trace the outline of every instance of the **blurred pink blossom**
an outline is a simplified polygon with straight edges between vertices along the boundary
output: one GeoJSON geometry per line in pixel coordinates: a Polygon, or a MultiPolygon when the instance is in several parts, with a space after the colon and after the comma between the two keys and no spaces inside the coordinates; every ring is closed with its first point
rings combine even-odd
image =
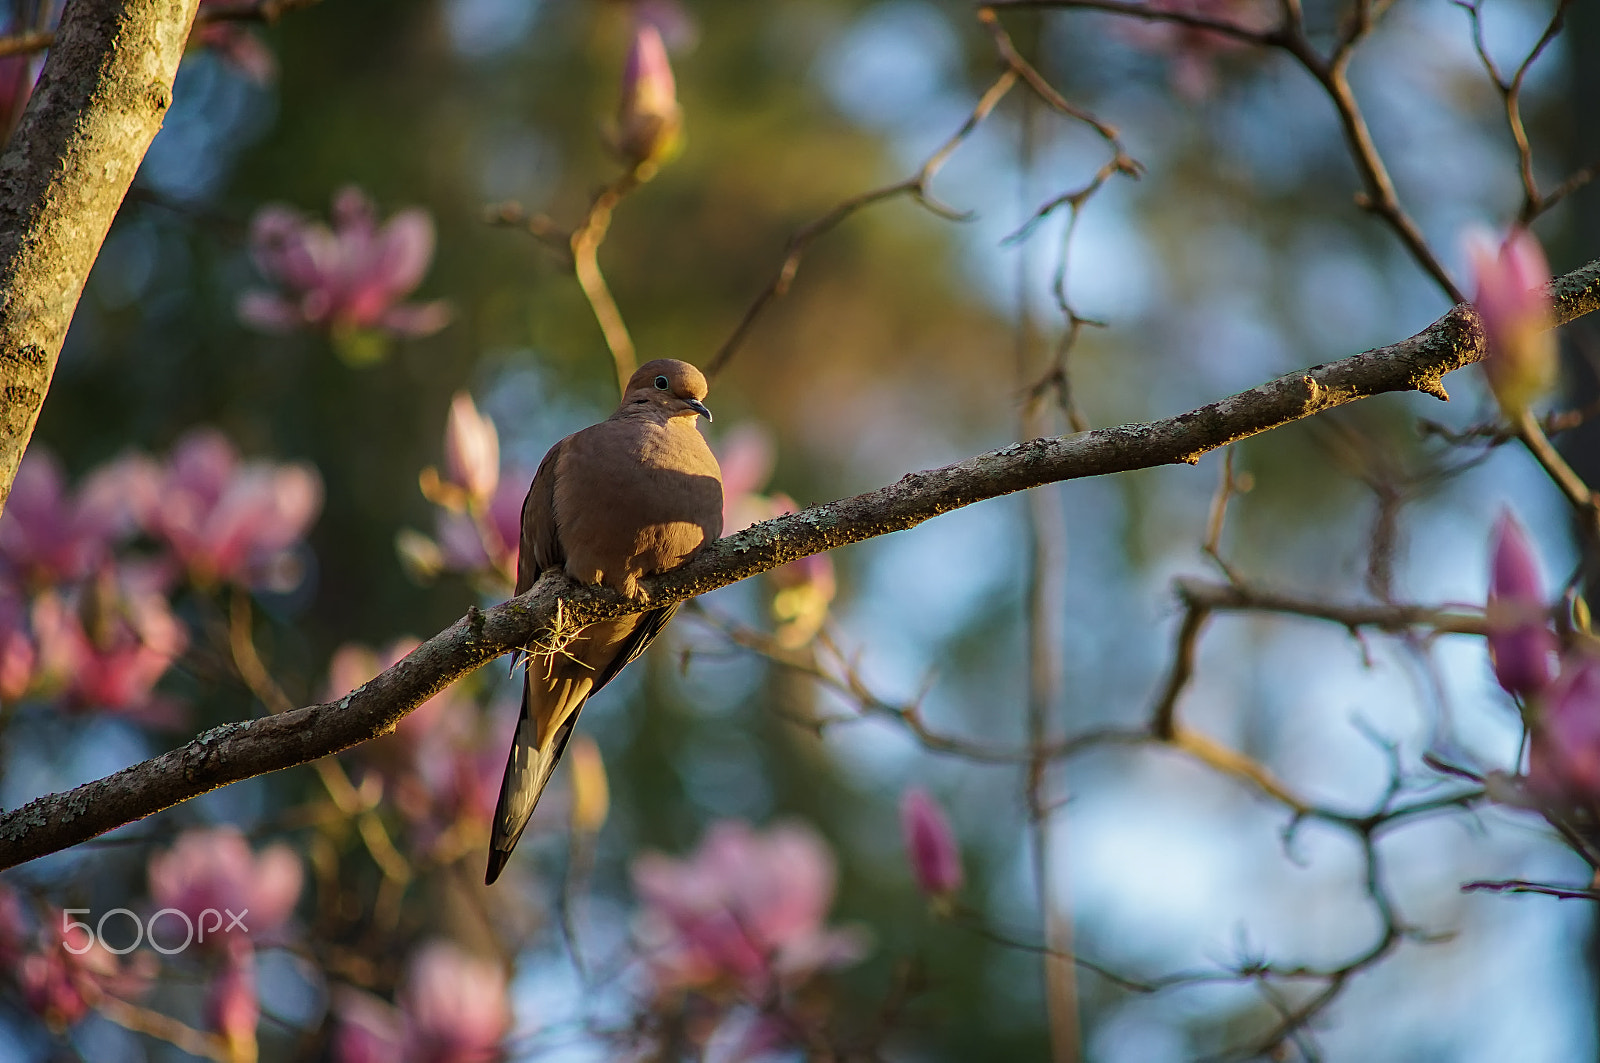
{"type": "Polygon", "coordinates": [[[1488,347],[1482,365],[1493,393],[1508,416],[1524,409],[1554,386],[1557,370],[1557,354],[1550,300],[1543,287],[1552,277],[1539,241],[1527,230],[1517,229],[1500,244],[1479,234],[1469,238],[1468,244],[1475,284],[1474,304],[1481,318],[1488,347]]]}
{"type": "MultiPolygon", "coordinates": [[[[191,46],[198,46],[212,52],[226,64],[251,81],[261,85],[269,85],[275,78],[278,70],[275,56],[254,30],[235,20],[207,21],[198,24],[190,40],[191,46]]],[[[239,6],[237,0],[200,0],[199,12],[204,17],[209,7],[212,11],[239,6]]]]}
{"type": "Polygon", "coordinates": [[[1600,800],[1600,659],[1575,650],[1562,658],[1560,673],[1543,694],[1530,741],[1529,789],[1538,797],[1552,803],[1586,803],[1600,800]]]}
{"type": "Polygon", "coordinates": [[[176,443],[166,466],[147,476],[135,506],[139,521],[149,533],[167,544],[191,577],[201,587],[230,583],[249,587],[287,590],[298,584],[302,574],[293,563],[292,550],[321,511],[323,483],[315,469],[303,463],[278,464],[261,461],[241,461],[231,443],[218,430],[202,428],[189,432],[176,443]]]}
{"type": "MultiPolygon", "coordinates": [[[[1224,34],[1202,28],[1155,20],[1145,21],[1121,18],[1114,22],[1118,33],[1135,45],[1169,54],[1171,86],[1176,92],[1191,100],[1203,99],[1213,92],[1217,79],[1216,67],[1221,56],[1245,50],[1246,44],[1224,34]]],[[[1271,24],[1271,15],[1260,0],[1149,0],[1148,6],[1155,10],[1195,15],[1236,25],[1252,31],[1266,30],[1271,24]]]]}
{"type": "Polygon", "coordinates": [[[765,1000],[773,990],[801,984],[818,970],[853,963],[865,950],[858,934],[824,926],[833,899],[835,875],[832,855],[824,842],[809,828],[785,823],[760,834],[739,821],[722,821],[712,826],[696,851],[683,861],[650,852],[633,861],[634,887],[644,905],[640,927],[645,959],[661,992],[689,989],[732,989],[752,1000],[765,1000]]]}
{"type": "Polygon", "coordinates": [[[479,412],[470,395],[460,391],[453,398],[447,424],[445,439],[446,471],[450,482],[462,488],[473,502],[481,504],[489,501],[495,493],[500,473],[498,436],[492,419],[479,412]]]}
{"type": "Polygon", "coordinates": [[[904,794],[900,805],[902,833],[909,861],[919,889],[928,896],[937,899],[948,898],[960,890],[963,882],[963,872],[958,844],[953,831],[941,807],[922,788],[912,788],[904,794]]]}
{"type": "Polygon", "coordinates": [[[60,463],[48,449],[36,443],[29,447],[17,472],[11,494],[0,517],[0,563],[20,588],[37,589],[82,578],[99,567],[110,555],[115,540],[129,530],[128,495],[133,489],[129,468],[119,462],[104,467],[88,477],[76,493],[69,493],[60,463]]]}
{"type": "MultiPolygon", "coordinates": [[[[448,825],[461,817],[487,822],[495,807],[505,757],[497,749],[479,749],[475,744],[475,726],[480,716],[472,703],[454,685],[429,699],[401,720],[394,732],[361,746],[365,760],[384,775],[395,806],[412,822],[448,825]]],[[[334,652],[324,693],[325,700],[337,699],[393,665],[421,643],[409,635],[396,640],[381,652],[350,642],[334,652]]]]}
{"type": "Polygon", "coordinates": [[[640,176],[646,178],[681,147],[682,110],[676,98],[675,81],[660,30],[652,22],[640,20],[635,24],[633,37],[623,71],[620,102],[614,139],[615,150],[628,164],[643,171],[640,176]]]}
{"type": "Polygon", "coordinates": [[[38,653],[27,623],[27,609],[23,601],[8,588],[0,583],[0,704],[9,705],[22,697],[33,684],[38,653]]]}
{"type": "Polygon", "coordinates": [[[485,1063],[499,1057],[498,1046],[511,1027],[511,1014],[504,972],[497,963],[466,954],[446,941],[427,944],[412,958],[406,983],[398,997],[404,1021],[407,1063],[485,1063]]]}
{"type": "Polygon", "coordinates": [[[1553,677],[1553,658],[1557,650],[1557,637],[1551,627],[1539,561],[1520,524],[1509,511],[1504,511],[1496,522],[1492,536],[1490,585],[1486,610],[1488,642],[1496,678],[1507,692],[1526,697],[1539,693],[1553,677]]]}
{"type": "MultiPolygon", "coordinates": [[[[381,743],[395,739],[409,751],[435,744],[456,741],[461,737],[470,720],[471,706],[463,702],[454,685],[424,702],[401,720],[392,735],[379,738],[374,743],[381,743]]],[[[323,693],[324,700],[333,701],[356,689],[400,661],[422,643],[415,636],[400,636],[380,651],[352,641],[341,645],[330,660],[328,680],[323,693]]]]}
{"type": "Polygon", "coordinates": [[[61,1030],[81,1020],[104,995],[124,1000],[139,997],[150,988],[156,958],[146,951],[128,959],[126,963],[97,938],[92,937],[78,925],[69,927],[63,912],[52,908],[47,913],[32,950],[22,956],[14,969],[25,1005],[54,1029],[61,1030]]]}
{"type": "Polygon", "coordinates": [[[28,922],[22,901],[15,891],[0,881],[0,970],[14,970],[30,938],[28,922]]]}
{"type": "Polygon", "coordinates": [[[514,467],[503,471],[489,505],[479,514],[457,511],[441,506],[435,517],[435,539],[408,528],[397,537],[397,549],[407,570],[422,581],[430,580],[445,571],[479,577],[485,584],[500,589],[515,584],[522,506],[532,475],[514,467]]]}
{"type": "Polygon", "coordinates": [[[716,449],[723,480],[724,516],[724,535],[741,530],[770,517],[771,502],[758,494],[773,473],[776,458],[775,447],[771,434],[757,424],[745,423],[734,427],[724,435],[716,449]]]}
{"type": "Polygon", "coordinates": [[[372,994],[347,987],[340,987],[334,992],[333,1007],[337,1020],[332,1049],[334,1063],[394,1063],[405,1059],[401,1016],[396,1008],[372,994]]]}
{"type": "MultiPolygon", "coordinates": [[[[249,933],[251,940],[268,938],[287,923],[299,898],[304,877],[299,859],[287,845],[275,844],[255,854],[242,833],[232,826],[186,830],[169,850],[152,855],[147,867],[150,893],[158,908],[173,908],[187,915],[199,927],[202,914],[210,910],[235,913],[243,918],[243,928],[232,927],[225,913],[219,929],[225,942],[229,934],[249,933]]],[[[214,936],[206,937],[205,944],[217,941],[214,936]]]]}
{"type": "Polygon", "coordinates": [[[269,331],[290,331],[304,326],[339,332],[358,331],[417,337],[432,334],[447,325],[450,315],[446,303],[407,304],[401,301],[421,283],[434,254],[434,228],[430,214],[419,208],[403,209],[379,227],[374,203],[359,189],[350,185],[334,196],[331,228],[289,207],[270,205],[258,210],[251,227],[251,253],[262,275],[279,286],[283,292],[251,291],[243,296],[238,309],[243,321],[269,331]]]}
{"type": "MultiPolygon", "coordinates": [[[[723,439],[716,452],[723,472],[724,498],[724,535],[730,534],[775,517],[799,511],[800,507],[783,493],[759,494],[775,467],[775,450],[770,434],[755,424],[734,427],[723,439]]],[[[825,553],[806,557],[773,570],[767,575],[777,588],[771,607],[777,624],[776,640],[788,649],[803,646],[821,629],[837,590],[832,558],[825,553]]]]}
{"type": "Polygon", "coordinates": [[[174,723],[173,706],[153,696],[152,689],[188,644],[187,631],[172,614],[152,572],[129,565],[116,570],[105,566],[95,578],[72,592],[45,591],[34,599],[30,617],[37,650],[35,682],[44,691],[63,696],[69,706],[95,708],[141,716],[152,722],[174,723]]]}
{"type": "Polygon", "coordinates": [[[498,964],[468,955],[448,941],[427,944],[413,956],[395,1008],[368,994],[344,989],[335,997],[339,1023],[334,1044],[334,1058],[339,1063],[487,1063],[502,1058],[500,1044],[510,1029],[512,1017],[504,973],[498,964]]]}
{"type": "Polygon", "coordinates": [[[221,969],[213,977],[207,992],[205,1007],[208,1026],[222,1038],[228,1049],[228,1058],[232,1060],[255,1060],[258,1052],[256,1034],[260,1016],[260,1007],[257,992],[254,950],[247,940],[235,934],[229,939],[221,969]]]}

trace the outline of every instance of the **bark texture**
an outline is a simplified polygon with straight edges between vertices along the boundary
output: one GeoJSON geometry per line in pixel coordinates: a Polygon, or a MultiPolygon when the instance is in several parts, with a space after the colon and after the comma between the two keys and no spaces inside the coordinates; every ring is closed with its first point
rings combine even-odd
{"type": "MultiPolygon", "coordinates": [[[[713,590],[811,554],[911,527],[954,508],[1047,483],[1178,463],[1193,463],[1210,450],[1352,401],[1388,392],[1420,391],[1445,399],[1442,376],[1482,358],[1484,347],[1476,312],[1463,304],[1411,339],[1285,376],[1170,419],[1019,443],[938,469],[913,473],[884,488],[772,520],[720,540],[681,568],[643,583],[652,608],[713,590]]],[[[211,729],[178,749],[63,793],[46,795],[0,817],[0,870],[66,848],[220,786],[314,760],[391,731],[406,713],[465,674],[519,646],[556,644],[565,633],[599,620],[637,613],[648,607],[599,587],[576,586],[552,569],[528,592],[488,610],[474,610],[380,675],[339,700],[211,729]]],[[[1551,283],[1557,321],[1561,324],[1600,308],[1600,260],[1551,283]]]]}
{"type": "Polygon", "coordinates": [[[171,103],[173,82],[199,0],[68,0],[36,89],[0,160],[0,512],[3,507],[47,393],[61,346],[90,270],[134,176],[171,103]]]}

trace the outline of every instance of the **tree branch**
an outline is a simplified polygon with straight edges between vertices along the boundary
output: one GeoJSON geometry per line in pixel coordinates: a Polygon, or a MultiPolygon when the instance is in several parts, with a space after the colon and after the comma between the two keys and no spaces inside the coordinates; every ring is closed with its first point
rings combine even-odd
{"type": "Polygon", "coordinates": [[[50,384],[59,351],[89,272],[127,190],[171,102],[173,83],[199,0],[70,0],[30,102],[0,161],[0,409],[0,510],[4,505],[50,384]]]}
{"type": "MultiPolygon", "coordinates": [[[[1197,460],[1210,450],[1352,401],[1388,392],[1423,391],[1444,399],[1442,375],[1481,359],[1484,343],[1475,311],[1460,305],[1427,329],[1404,341],[1285,376],[1170,419],[1019,443],[945,467],[907,475],[888,487],[759,524],[715,543],[678,570],[645,581],[651,607],[697,596],[809,555],[912,527],[952,509],[1048,483],[1197,460]]],[[[475,609],[370,682],[336,701],[208,730],[185,746],[64,793],[47,795],[0,816],[0,870],[65,848],[231,782],[313,761],[390,731],[407,712],[472,670],[517,647],[557,645],[575,629],[596,621],[637,613],[647,606],[601,588],[577,585],[550,571],[528,593],[487,610],[475,609]]],[[[1558,325],[1600,308],[1600,260],[1550,284],[1558,325]]]]}

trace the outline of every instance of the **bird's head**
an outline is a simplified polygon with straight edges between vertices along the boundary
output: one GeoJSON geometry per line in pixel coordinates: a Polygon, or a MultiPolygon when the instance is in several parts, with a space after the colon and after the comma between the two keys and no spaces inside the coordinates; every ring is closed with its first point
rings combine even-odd
{"type": "Polygon", "coordinates": [[[707,392],[707,383],[702,373],[690,363],[674,359],[657,359],[645,363],[631,377],[623,396],[622,407],[626,409],[644,404],[668,417],[704,415],[708,421],[712,420],[711,412],[704,403],[707,392]]]}

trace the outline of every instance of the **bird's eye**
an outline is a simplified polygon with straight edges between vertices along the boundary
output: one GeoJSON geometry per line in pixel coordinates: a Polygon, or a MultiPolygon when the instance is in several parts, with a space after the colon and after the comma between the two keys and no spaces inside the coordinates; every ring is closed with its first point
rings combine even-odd
{"type": "Polygon", "coordinates": [[[654,380],[654,385],[656,389],[665,391],[669,389],[669,381],[667,377],[663,375],[659,375],[654,380]]]}

